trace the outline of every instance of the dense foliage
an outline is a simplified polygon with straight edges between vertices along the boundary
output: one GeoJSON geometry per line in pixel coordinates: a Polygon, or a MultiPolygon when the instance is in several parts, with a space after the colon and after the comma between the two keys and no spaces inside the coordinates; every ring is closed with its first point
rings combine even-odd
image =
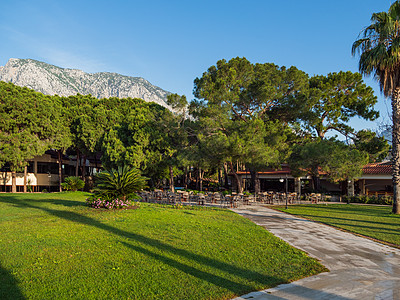
{"type": "MultiPolygon", "coordinates": [[[[196,79],[194,93],[198,100],[192,103],[192,110],[199,123],[199,142],[205,144],[207,150],[204,154],[208,161],[214,159],[215,163],[225,162],[236,179],[237,188],[240,192],[242,188],[237,172],[241,170],[249,170],[252,175],[257,171],[270,167],[277,167],[284,162],[290,162],[291,167],[298,173],[312,175],[316,190],[319,175],[325,173],[333,181],[352,179],[361,174],[361,166],[368,162],[367,150],[376,155],[388,149],[383,146],[377,150],[369,145],[376,139],[358,139],[360,148],[333,139],[325,141],[325,134],[332,130],[340,133],[350,139],[356,139],[358,134],[347,123],[351,117],[357,116],[372,121],[379,115],[372,107],[377,102],[372,89],[363,83],[360,73],[342,72],[308,78],[308,75],[294,67],[287,68],[269,64],[252,64],[244,58],[234,58],[229,61],[221,60],[207,70],[202,77],[196,79]]],[[[253,176],[253,190],[257,192],[257,179],[253,176]]]]}
{"type": "MultiPolygon", "coordinates": [[[[248,171],[252,174],[251,190],[258,191],[257,172],[268,167],[279,168],[282,163],[289,162],[294,170],[317,177],[320,168],[334,181],[351,179],[359,175],[362,164],[384,157],[388,147],[383,139],[375,136],[373,132],[355,132],[347,123],[351,117],[358,116],[372,121],[379,115],[372,109],[376,101],[371,88],[366,86],[358,73],[342,72],[309,78],[307,74],[294,67],[287,68],[270,63],[253,64],[245,58],[234,58],[228,61],[220,60],[194,81],[194,94],[196,98],[189,104],[185,96],[170,94],[167,99],[172,111],[154,103],[148,103],[140,99],[96,98],[89,95],[77,95],[68,97],[48,96],[4,82],[0,83],[0,166],[7,163],[14,173],[22,171],[27,161],[49,149],[57,150],[59,162],[60,189],[62,177],[61,155],[66,152],[77,157],[75,175],[85,177],[85,168],[79,162],[91,157],[101,157],[101,163],[108,171],[99,174],[97,192],[107,176],[118,178],[119,170],[129,169],[148,177],[150,187],[166,186],[167,180],[172,191],[175,185],[174,178],[180,174],[180,185],[186,187],[191,183],[191,188],[203,189],[203,180],[213,181],[215,185],[228,187],[227,173],[232,173],[237,190],[242,191],[243,185],[237,172],[248,171]],[[332,129],[355,141],[352,145],[334,140],[326,140],[325,135],[332,129]]],[[[107,197],[125,198],[131,192],[122,192],[107,197]]]]}

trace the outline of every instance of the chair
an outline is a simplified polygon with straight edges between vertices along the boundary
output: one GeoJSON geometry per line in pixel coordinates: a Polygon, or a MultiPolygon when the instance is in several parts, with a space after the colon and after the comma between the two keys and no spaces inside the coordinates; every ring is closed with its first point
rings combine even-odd
{"type": "Polygon", "coordinates": [[[198,194],[197,195],[197,201],[198,205],[205,205],[205,202],[206,198],[204,194],[200,193],[198,194]]]}
{"type": "Polygon", "coordinates": [[[321,194],[316,194],[314,193],[310,195],[311,204],[312,203],[317,204],[320,200],[321,202],[321,194]]]}
{"type": "Polygon", "coordinates": [[[248,195],[248,199],[247,200],[249,206],[250,204],[256,202],[256,196],[254,195],[248,195]]]}
{"type": "Polygon", "coordinates": [[[158,203],[162,203],[163,201],[163,192],[160,190],[154,190],[154,194],[153,194],[155,202],[158,203]]]}
{"type": "Polygon", "coordinates": [[[182,192],[181,195],[181,202],[188,202],[189,200],[189,193],[187,192],[182,192]]]}
{"type": "Polygon", "coordinates": [[[172,192],[168,192],[166,195],[166,202],[169,204],[176,204],[176,202],[178,195],[172,192]]]}

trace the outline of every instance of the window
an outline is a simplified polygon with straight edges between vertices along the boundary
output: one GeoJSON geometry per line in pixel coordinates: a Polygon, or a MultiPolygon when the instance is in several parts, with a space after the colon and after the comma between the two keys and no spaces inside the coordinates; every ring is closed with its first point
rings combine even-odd
{"type": "Polygon", "coordinates": [[[51,174],[58,174],[58,163],[52,163],[42,162],[38,162],[37,165],[37,173],[42,174],[50,173],[51,174]]]}

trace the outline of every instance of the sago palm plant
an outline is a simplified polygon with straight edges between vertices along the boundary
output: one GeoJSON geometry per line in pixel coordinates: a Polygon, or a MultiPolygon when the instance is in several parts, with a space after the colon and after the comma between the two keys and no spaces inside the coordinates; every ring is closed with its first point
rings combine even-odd
{"type": "Polygon", "coordinates": [[[125,166],[121,167],[118,167],[118,169],[105,170],[96,175],[95,188],[94,190],[96,195],[100,197],[118,198],[126,200],[128,196],[134,195],[137,192],[147,187],[146,182],[148,178],[141,176],[140,172],[138,169],[125,166]]]}
{"type": "Polygon", "coordinates": [[[75,176],[71,176],[65,178],[63,183],[61,183],[62,189],[69,191],[76,191],[84,188],[85,184],[85,182],[80,178],[75,176]]]}

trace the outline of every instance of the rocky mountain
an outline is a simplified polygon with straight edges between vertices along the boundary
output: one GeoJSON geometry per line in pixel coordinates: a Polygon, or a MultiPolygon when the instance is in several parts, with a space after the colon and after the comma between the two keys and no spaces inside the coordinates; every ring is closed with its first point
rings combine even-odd
{"type": "Polygon", "coordinates": [[[116,97],[121,98],[140,98],[149,102],[155,102],[163,106],[168,107],[166,103],[166,98],[169,93],[140,77],[134,77],[126,76],[115,73],[102,72],[90,74],[76,69],[68,69],[62,68],[42,62],[30,59],[17,59],[11,58],[4,66],[0,66],[0,80],[13,83],[19,86],[24,86],[47,95],[52,95],[57,94],[61,96],[66,96],[75,95],[78,93],[83,95],[90,94],[95,97],[100,98],[116,97]]]}

